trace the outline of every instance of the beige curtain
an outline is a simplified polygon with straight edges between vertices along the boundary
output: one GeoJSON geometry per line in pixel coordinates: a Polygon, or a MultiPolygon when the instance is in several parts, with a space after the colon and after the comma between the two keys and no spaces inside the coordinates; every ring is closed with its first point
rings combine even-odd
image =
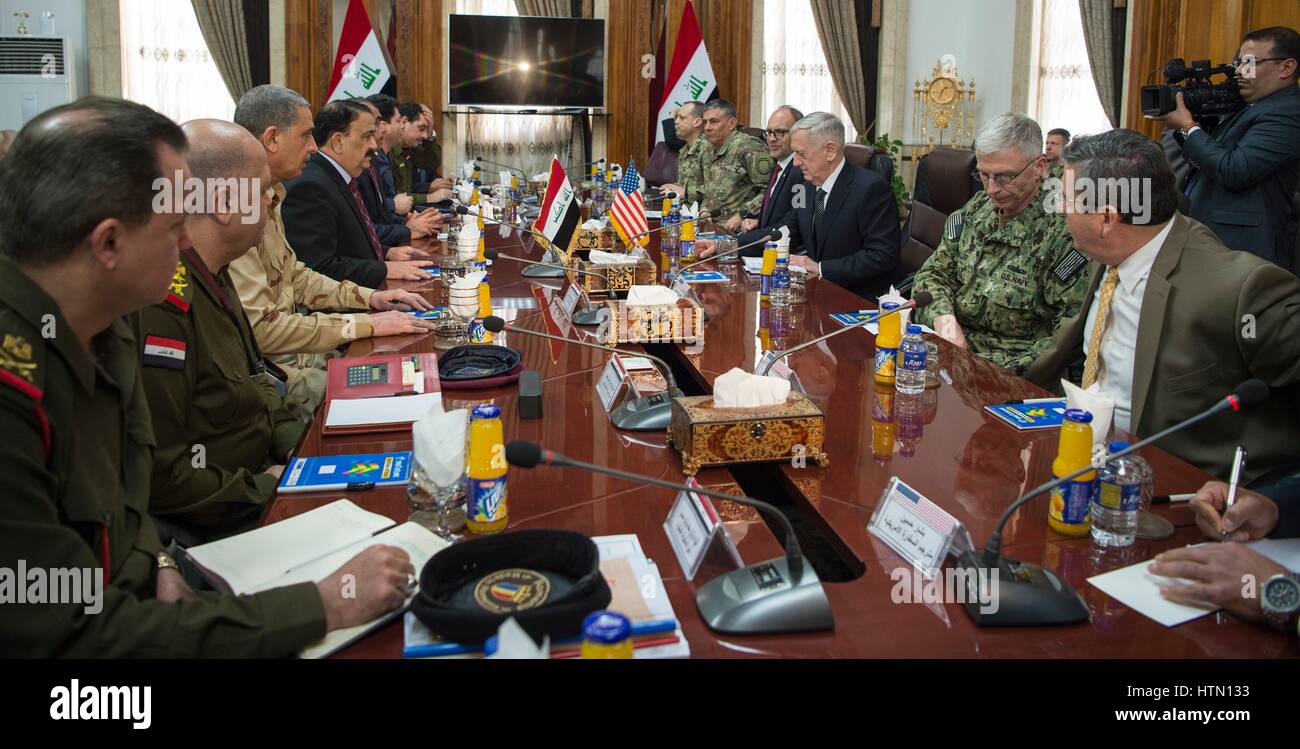
{"type": "Polygon", "coordinates": [[[237,102],[252,86],[252,77],[248,42],[245,28],[243,0],[191,0],[202,34],[210,53],[233,100],[237,102]]]}
{"type": "Polygon", "coordinates": [[[573,13],[573,0],[516,0],[519,16],[572,17],[573,13]]]}
{"type": "Polygon", "coordinates": [[[1112,126],[1116,126],[1119,113],[1116,106],[1114,44],[1123,45],[1123,39],[1116,40],[1113,34],[1112,15],[1116,5],[1115,0],[1078,0],[1083,29],[1083,33],[1094,83],[1103,109],[1112,126]]]}
{"type": "Polygon", "coordinates": [[[865,132],[869,124],[864,69],[858,37],[855,4],[844,0],[811,0],[811,7],[819,39],[837,92],[851,118],[855,131],[865,132]]]}

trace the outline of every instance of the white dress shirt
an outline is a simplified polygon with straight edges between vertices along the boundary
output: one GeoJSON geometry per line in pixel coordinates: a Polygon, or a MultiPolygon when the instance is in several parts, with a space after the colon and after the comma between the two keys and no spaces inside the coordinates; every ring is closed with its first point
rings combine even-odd
{"type": "MultiPolygon", "coordinates": [[[[1112,299],[1100,346],[1101,368],[1098,380],[1100,392],[1113,398],[1115,405],[1113,424],[1119,429],[1131,432],[1132,388],[1135,351],[1142,301],[1151,269],[1161,247],[1171,231],[1173,220],[1167,221],[1159,233],[1118,265],[1119,280],[1112,299]]],[[[1084,328],[1083,348],[1086,357],[1089,346],[1105,276],[1099,285],[1091,302],[1084,328]]]]}
{"type": "Polygon", "coordinates": [[[335,160],[323,151],[319,151],[320,155],[326,159],[340,174],[343,178],[346,186],[352,182],[352,176],[335,160]]]}
{"type": "MultiPolygon", "coordinates": [[[[826,193],[825,201],[827,205],[829,204],[830,196],[837,181],[847,162],[842,157],[839,164],[823,184],[818,188],[826,193]]],[[[821,276],[821,262],[818,262],[818,276],[821,276]]],[[[814,187],[814,201],[816,201],[816,187],[814,187]]],[[[815,204],[814,202],[814,218],[816,217],[815,204]]],[[[811,248],[809,248],[808,255],[811,256],[811,248]]],[[[816,230],[814,220],[814,231],[816,230]]]]}
{"type": "Polygon", "coordinates": [[[777,163],[778,170],[777,179],[773,180],[771,185],[768,190],[768,194],[769,200],[774,193],[781,178],[789,169],[794,157],[793,152],[784,159],[777,163]]]}

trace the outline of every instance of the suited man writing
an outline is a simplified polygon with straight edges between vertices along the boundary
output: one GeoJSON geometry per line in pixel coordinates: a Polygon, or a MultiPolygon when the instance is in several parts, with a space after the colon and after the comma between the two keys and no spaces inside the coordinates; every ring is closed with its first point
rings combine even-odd
{"type": "Polygon", "coordinates": [[[1132,130],[1113,130],[1103,134],[1079,137],[1065,149],[1064,203],[1068,229],[1078,249],[1097,263],[1080,313],[1064,320],[1052,345],[1029,370],[1027,378],[1045,387],[1054,387],[1070,365],[1084,358],[1082,386],[1096,385],[1115,401],[1115,426],[1140,437],[1150,436],[1211,406],[1244,379],[1261,378],[1272,388],[1268,402],[1239,414],[1224,413],[1163,439],[1162,448],[1222,479],[1229,473],[1235,445],[1248,449],[1247,481],[1293,461],[1300,434],[1298,402],[1300,375],[1300,284],[1294,275],[1251,254],[1231,251],[1203,224],[1176,213],[1177,195],[1172,171],[1158,143],[1132,130]],[[1149,185],[1149,206],[1125,205],[1141,186],[1149,185]],[[1100,179],[1131,183],[1130,190],[1093,190],[1100,179]]]}
{"type": "Polygon", "coordinates": [[[873,298],[887,291],[896,274],[900,247],[899,220],[896,203],[890,186],[877,174],[847,163],[844,156],[845,128],[836,116],[823,112],[813,112],[792,125],[793,164],[802,172],[805,182],[792,198],[794,208],[786,223],[790,231],[790,265],[806,269],[810,278],[821,276],[864,297],[873,298]]]}
{"type": "Polygon", "coordinates": [[[431,274],[421,269],[430,265],[432,261],[387,260],[374,224],[365,207],[358,183],[369,155],[375,148],[376,117],[367,106],[355,101],[344,100],[327,103],[316,115],[313,134],[318,147],[299,177],[286,183],[287,194],[281,209],[287,237],[301,259],[314,270],[340,281],[352,281],[363,287],[375,288],[385,280],[426,280],[431,274]]]}
{"type": "Polygon", "coordinates": [[[1160,118],[1167,127],[1175,129],[1184,157],[1194,166],[1183,189],[1191,203],[1189,215],[1209,227],[1232,249],[1251,252],[1284,268],[1293,269],[1297,218],[1293,213],[1293,199],[1300,176],[1300,88],[1296,87],[1300,52],[1300,36],[1293,28],[1272,27],[1247,33],[1239,49],[1236,64],[1241,96],[1247,103],[1246,109],[1226,117],[1211,133],[1199,126],[1186,106],[1182,94],[1177,94],[1177,108],[1160,118]]]}

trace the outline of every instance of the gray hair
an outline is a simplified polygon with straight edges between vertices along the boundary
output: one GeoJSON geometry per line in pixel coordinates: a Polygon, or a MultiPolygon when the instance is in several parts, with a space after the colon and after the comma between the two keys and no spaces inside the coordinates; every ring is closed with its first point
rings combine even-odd
{"type": "Polygon", "coordinates": [[[234,114],[234,121],[258,138],[270,127],[275,127],[281,130],[288,130],[294,122],[300,108],[306,108],[310,111],[310,104],[305,98],[296,92],[280,86],[268,84],[252,88],[240,98],[234,114]]]}
{"type": "Polygon", "coordinates": [[[813,112],[801,118],[792,126],[792,130],[807,130],[813,138],[821,142],[829,140],[842,147],[846,141],[845,128],[841,120],[836,116],[826,112],[813,112]]]}
{"type": "Polygon", "coordinates": [[[1040,126],[1033,119],[1021,114],[1009,112],[995,117],[980,128],[975,138],[974,150],[979,154],[990,154],[1010,148],[1015,148],[1028,158],[1036,158],[1044,153],[1044,139],[1040,126]]]}
{"type": "Polygon", "coordinates": [[[1078,136],[1062,150],[1062,159],[1073,173],[1076,190],[1083,184],[1092,187],[1092,194],[1099,197],[1098,206],[1104,201],[1118,212],[1123,222],[1161,224],[1173,217],[1178,207],[1178,194],[1174,173],[1161,146],[1145,135],[1129,129],[1114,129],[1100,134],[1078,136]],[[1111,189],[1098,189],[1099,185],[1127,184],[1139,186],[1144,183],[1150,186],[1149,206],[1137,201],[1118,200],[1124,193],[1111,189]]]}
{"type": "Polygon", "coordinates": [[[719,110],[724,116],[729,118],[738,116],[736,107],[733,103],[727,100],[718,98],[711,100],[704,105],[704,110],[719,110]]]}

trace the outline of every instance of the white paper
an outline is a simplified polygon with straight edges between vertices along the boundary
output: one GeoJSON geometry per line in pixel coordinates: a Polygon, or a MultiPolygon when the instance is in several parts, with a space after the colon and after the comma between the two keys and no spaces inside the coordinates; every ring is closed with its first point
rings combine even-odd
{"type": "Polygon", "coordinates": [[[330,402],[325,424],[327,428],[373,425],[413,423],[434,409],[442,411],[442,400],[440,391],[410,396],[396,396],[354,399],[336,399],[330,402]]]}
{"type": "Polygon", "coordinates": [[[1291,538],[1287,539],[1263,539],[1247,544],[1251,549],[1271,559],[1291,571],[1300,571],[1300,538],[1291,538]]]}
{"type": "Polygon", "coordinates": [[[497,633],[497,650],[486,659],[511,660],[544,660],[550,658],[550,637],[545,635],[542,642],[539,646],[513,617],[509,617],[500,626],[497,633]]]}
{"type": "Polygon", "coordinates": [[[1203,607],[1188,605],[1167,600],[1160,595],[1159,588],[1163,586],[1187,584],[1191,581],[1155,575],[1147,570],[1152,561],[1148,560],[1090,578],[1088,582],[1125,605],[1167,627],[1172,627],[1203,616],[1214,611],[1217,607],[1203,607]]]}

